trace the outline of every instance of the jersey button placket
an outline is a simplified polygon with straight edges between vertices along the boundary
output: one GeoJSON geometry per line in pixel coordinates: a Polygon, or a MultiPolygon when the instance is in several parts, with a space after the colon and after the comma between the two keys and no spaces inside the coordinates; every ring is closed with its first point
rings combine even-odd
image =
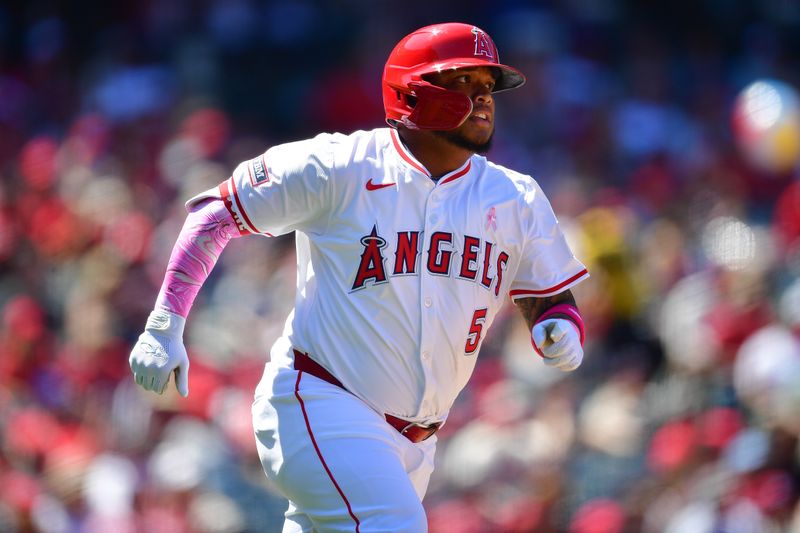
{"type": "MultiPolygon", "coordinates": [[[[433,301],[430,284],[431,280],[430,273],[423,267],[420,275],[421,331],[420,337],[419,354],[425,379],[419,409],[424,412],[430,410],[430,397],[431,393],[429,389],[432,378],[431,371],[431,351],[430,347],[433,343],[429,342],[428,327],[429,321],[427,317],[433,310],[433,301]]],[[[433,190],[433,184],[431,181],[425,209],[425,234],[429,235],[435,231],[435,224],[439,221],[439,216],[436,212],[439,195],[433,190]]],[[[427,262],[427,258],[423,258],[423,262],[427,262]]]]}
{"type": "Polygon", "coordinates": [[[426,206],[427,216],[427,220],[429,225],[434,225],[438,222],[439,218],[439,214],[435,211],[438,203],[435,199],[436,198],[432,193],[426,206]]]}

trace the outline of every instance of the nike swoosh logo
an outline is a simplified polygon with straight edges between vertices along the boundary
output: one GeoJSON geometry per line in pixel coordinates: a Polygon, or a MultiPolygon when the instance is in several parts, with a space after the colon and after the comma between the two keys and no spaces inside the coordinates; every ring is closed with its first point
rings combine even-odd
{"type": "Polygon", "coordinates": [[[373,191],[396,185],[396,183],[376,184],[373,183],[372,178],[370,178],[366,184],[366,189],[369,191],[373,191]]]}

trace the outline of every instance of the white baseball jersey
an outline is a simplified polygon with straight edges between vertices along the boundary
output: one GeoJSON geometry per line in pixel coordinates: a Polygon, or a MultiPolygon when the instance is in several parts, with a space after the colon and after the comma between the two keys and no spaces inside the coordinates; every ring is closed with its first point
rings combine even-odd
{"type": "Polygon", "coordinates": [[[402,144],[395,129],[381,128],[349,134],[323,134],[309,140],[274,146],[260,156],[239,165],[231,177],[221,185],[190,200],[189,204],[205,197],[222,197],[242,232],[272,236],[295,231],[298,269],[295,309],[288,318],[282,336],[271,349],[272,362],[291,367],[295,348],[307,353],[340,380],[346,388],[377,411],[421,423],[441,422],[473,371],[482,339],[508,295],[512,298],[551,296],[567,289],[589,275],[568,247],[548,200],[534,179],[494,164],[477,155],[436,182],[402,144]]]}

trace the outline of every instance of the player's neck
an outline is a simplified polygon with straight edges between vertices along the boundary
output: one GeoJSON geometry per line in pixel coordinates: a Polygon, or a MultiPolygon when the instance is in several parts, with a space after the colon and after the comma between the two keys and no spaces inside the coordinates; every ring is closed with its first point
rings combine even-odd
{"type": "Polygon", "coordinates": [[[398,132],[402,142],[418,161],[423,165],[433,178],[438,178],[461,167],[474,153],[462,147],[459,147],[429,131],[415,130],[400,128],[398,132]]]}

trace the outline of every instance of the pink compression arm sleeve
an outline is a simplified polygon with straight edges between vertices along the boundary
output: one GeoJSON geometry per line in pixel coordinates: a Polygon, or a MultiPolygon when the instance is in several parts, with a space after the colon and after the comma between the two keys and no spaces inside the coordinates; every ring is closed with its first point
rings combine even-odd
{"type": "Polygon", "coordinates": [[[156,302],[156,307],[187,317],[198,292],[214,267],[223,249],[231,239],[240,236],[240,232],[222,200],[215,199],[193,207],[186,220],[171,254],[164,280],[156,302]]]}

